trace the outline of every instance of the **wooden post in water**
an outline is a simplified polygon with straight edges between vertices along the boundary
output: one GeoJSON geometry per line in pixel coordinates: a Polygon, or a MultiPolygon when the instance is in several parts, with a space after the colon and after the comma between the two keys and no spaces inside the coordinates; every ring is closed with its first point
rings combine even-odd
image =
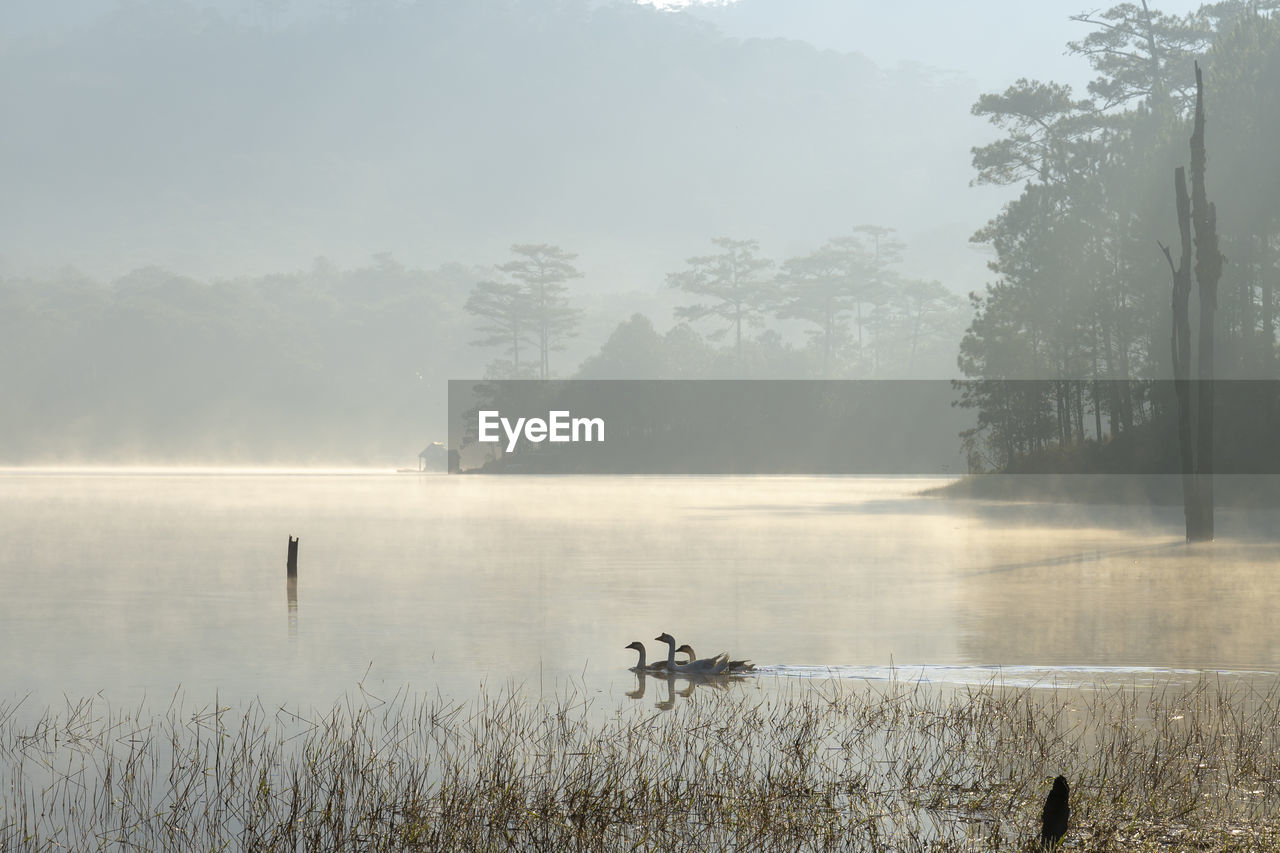
{"type": "Polygon", "coordinates": [[[298,538],[290,536],[289,539],[287,563],[287,578],[296,580],[297,574],[297,570],[298,538]]]}

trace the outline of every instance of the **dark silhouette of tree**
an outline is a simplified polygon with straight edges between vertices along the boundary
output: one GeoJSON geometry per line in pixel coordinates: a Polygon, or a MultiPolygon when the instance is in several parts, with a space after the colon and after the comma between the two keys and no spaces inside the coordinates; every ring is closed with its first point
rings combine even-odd
{"type": "Polygon", "coordinates": [[[551,376],[550,353],[563,349],[562,342],[575,334],[580,312],[569,306],[567,296],[567,281],[583,276],[571,263],[578,256],[549,244],[515,244],[510,249],[518,258],[498,267],[519,285],[519,304],[527,310],[525,326],[536,345],[538,354],[537,377],[547,380],[551,376]]]}
{"type": "Polygon", "coordinates": [[[1042,183],[1064,180],[1070,173],[1072,146],[1095,129],[1094,106],[1090,100],[1073,100],[1070,86],[1023,79],[1018,80],[1003,93],[983,94],[972,108],[973,115],[983,117],[1008,135],[990,144],[972,149],[973,163],[978,172],[977,183],[1005,185],[1029,179],[1037,179],[1042,183]]]}
{"type": "Polygon", "coordinates": [[[1173,277],[1172,303],[1173,321],[1171,340],[1175,395],[1177,404],[1177,423],[1184,504],[1184,514],[1187,537],[1191,540],[1193,531],[1199,528],[1199,512],[1194,478],[1193,409],[1190,370],[1192,343],[1189,315],[1189,300],[1191,289],[1192,239],[1191,204],[1186,184],[1184,167],[1178,167],[1175,171],[1176,210],[1181,239],[1181,251],[1179,263],[1175,267],[1169,247],[1160,244],[1170,266],[1173,277]]]}
{"type": "Polygon", "coordinates": [[[657,379],[706,378],[714,358],[712,349],[685,324],[680,324],[663,335],[658,334],[649,318],[637,312],[618,326],[602,346],[598,353],[584,360],[577,374],[578,379],[657,379]]]}
{"type": "Polygon", "coordinates": [[[867,351],[871,350],[870,372],[876,373],[880,366],[880,341],[877,337],[869,349],[863,333],[871,325],[872,314],[887,303],[899,279],[893,267],[901,263],[904,244],[893,235],[895,229],[867,224],[855,227],[853,237],[834,240],[839,245],[857,245],[867,257],[866,278],[861,287],[856,288],[854,299],[854,320],[856,331],[856,340],[860,356],[865,359],[867,351]]]}
{"type": "Polygon", "coordinates": [[[764,313],[776,300],[776,286],[764,273],[774,265],[772,261],[757,256],[759,246],[757,240],[738,240],[722,237],[712,239],[712,243],[723,250],[720,254],[694,257],[687,260],[689,270],[668,274],[667,279],[669,285],[693,295],[708,298],[709,302],[679,307],[675,311],[677,318],[695,321],[711,318],[720,320],[725,324],[708,337],[716,341],[731,329],[734,334],[734,350],[736,363],[742,364],[743,326],[760,325],[764,313]]]}
{"type": "Polygon", "coordinates": [[[893,236],[893,229],[870,225],[857,226],[852,234],[834,238],[810,254],[784,261],[777,277],[778,288],[777,317],[784,319],[799,319],[815,325],[810,338],[820,354],[820,376],[828,377],[843,372],[835,367],[838,354],[847,350],[853,354],[844,370],[863,375],[878,374],[885,364],[891,363],[909,375],[924,341],[956,331],[954,324],[940,322],[944,312],[954,316],[964,303],[938,283],[906,280],[894,268],[900,263],[904,245],[893,236]],[[850,333],[851,323],[857,336],[850,333]]]}
{"type": "Polygon", "coordinates": [[[1104,11],[1096,10],[1071,16],[1071,20],[1091,25],[1094,29],[1084,39],[1067,43],[1069,52],[1087,57],[1100,76],[1089,84],[1089,90],[1104,111],[1143,99],[1154,105],[1161,105],[1172,97],[1182,106],[1188,106],[1192,87],[1187,82],[1193,61],[1211,44],[1213,30],[1201,14],[1173,15],[1151,10],[1145,0],[1139,5],[1123,3],[1104,11]]]}
{"type": "Polygon", "coordinates": [[[491,365],[485,378],[522,378],[529,370],[521,364],[521,343],[528,343],[530,333],[527,327],[529,311],[527,296],[518,285],[495,281],[483,281],[476,284],[464,307],[467,312],[480,318],[484,323],[476,328],[482,336],[471,343],[476,346],[502,346],[509,360],[501,360],[491,365]]]}
{"type": "Polygon", "coordinates": [[[665,359],[662,336],[658,334],[649,318],[637,312],[617,327],[602,346],[599,352],[585,360],[580,367],[577,375],[578,379],[650,379],[663,378],[665,359]]]}
{"type": "Polygon", "coordinates": [[[903,280],[895,287],[890,303],[894,310],[890,320],[894,329],[894,336],[906,351],[904,360],[908,373],[914,371],[919,353],[924,345],[940,336],[948,336],[954,327],[953,319],[963,307],[963,299],[948,290],[939,281],[903,280]]]}
{"type": "Polygon", "coordinates": [[[781,302],[777,311],[780,318],[805,320],[818,326],[814,334],[821,353],[821,376],[830,377],[833,350],[849,339],[847,315],[853,308],[857,288],[865,284],[865,265],[856,254],[830,242],[807,256],[786,260],[778,276],[781,302]]]}
{"type": "Polygon", "coordinates": [[[1180,263],[1175,268],[1169,247],[1161,246],[1174,275],[1174,306],[1173,349],[1184,496],[1187,541],[1205,541],[1214,539],[1214,344],[1218,286],[1225,260],[1219,249],[1216,206],[1207,200],[1206,179],[1205,115],[1202,72],[1197,62],[1195,69],[1196,90],[1194,124],[1191,139],[1191,189],[1188,197],[1184,170],[1180,167],[1174,173],[1180,236],[1182,241],[1180,263]],[[1190,383],[1191,338],[1189,316],[1191,238],[1193,230],[1195,250],[1194,272],[1199,294],[1199,318],[1197,383],[1190,383]]]}
{"type": "MultiPolygon", "coordinates": [[[[1280,351],[1276,347],[1280,278],[1280,211],[1276,181],[1261,177],[1280,175],[1280,148],[1274,142],[1280,135],[1280,63],[1273,58],[1280,53],[1280,16],[1263,18],[1254,9],[1238,18],[1227,35],[1216,43],[1210,71],[1214,84],[1214,113],[1215,187],[1220,198],[1231,198],[1231,206],[1222,212],[1220,227],[1223,250],[1232,260],[1223,272],[1219,308],[1223,339],[1215,355],[1217,369],[1252,378],[1275,378],[1280,351]],[[1239,328],[1238,338],[1231,330],[1239,328]]],[[[1262,9],[1280,7],[1280,0],[1259,4],[1262,9]]]]}
{"type": "MultiPolygon", "coordinates": [[[[1273,182],[1259,176],[1277,175],[1280,102],[1280,18],[1275,0],[1256,6],[1242,0],[1227,0],[1184,16],[1166,15],[1136,1],[1076,17],[1096,30],[1070,46],[1099,72],[1084,101],[1057,84],[1021,81],[1002,94],[984,96],[973,110],[1000,127],[1005,138],[973,151],[978,183],[1025,183],[1022,193],[973,238],[994,248],[996,281],[974,297],[974,319],[960,350],[960,367],[969,376],[1001,381],[984,389],[967,386],[965,403],[987,409],[980,419],[992,441],[986,458],[1016,464],[1013,456],[1047,450],[1052,445],[1085,449],[1086,437],[1098,448],[1134,433],[1113,452],[1142,453],[1161,471],[1177,456],[1173,439],[1180,385],[1154,382],[1176,376],[1191,381],[1189,356],[1166,343],[1172,319],[1168,280],[1149,249],[1167,214],[1167,176],[1185,155],[1179,128],[1194,121],[1190,70],[1197,56],[1224,70],[1215,90],[1215,187],[1233,201],[1220,250],[1243,260],[1209,273],[1221,295],[1202,290],[1201,323],[1216,315],[1212,348],[1198,350],[1218,374],[1229,369],[1239,378],[1270,377],[1279,358],[1276,287],[1280,282],[1280,213],[1273,182]],[[1025,392],[1006,379],[1043,379],[1051,383],[1046,394],[1025,392]]],[[[1188,187],[1188,217],[1193,203],[1194,187],[1188,187]]]]}

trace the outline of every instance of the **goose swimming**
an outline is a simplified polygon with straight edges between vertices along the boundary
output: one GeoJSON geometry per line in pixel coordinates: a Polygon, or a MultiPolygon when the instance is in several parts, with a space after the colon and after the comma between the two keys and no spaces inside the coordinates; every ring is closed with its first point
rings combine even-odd
{"type": "Polygon", "coordinates": [[[714,658],[694,659],[684,663],[675,662],[676,644],[674,638],[669,634],[664,632],[654,639],[668,644],[667,671],[679,674],[716,675],[727,673],[729,665],[729,658],[727,653],[722,653],[714,658]]]}
{"type": "MultiPolygon", "coordinates": [[[[755,664],[748,661],[729,661],[727,672],[749,672],[755,669],[755,664]]],[[[684,645],[676,649],[677,652],[684,652],[690,658],[684,663],[690,663],[699,655],[689,643],[685,643],[684,645]]]]}
{"type": "Polygon", "coordinates": [[[641,672],[656,672],[666,671],[668,666],[667,661],[657,661],[651,664],[646,664],[646,650],[642,642],[638,641],[634,641],[625,647],[625,648],[638,650],[639,658],[637,665],[630,668],[632,671],[641,672]]]}

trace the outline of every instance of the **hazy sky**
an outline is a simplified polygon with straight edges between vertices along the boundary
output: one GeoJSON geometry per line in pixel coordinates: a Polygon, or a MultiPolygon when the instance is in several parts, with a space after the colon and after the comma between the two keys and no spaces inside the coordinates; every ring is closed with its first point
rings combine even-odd
{"type": "MultiPolygon", "coordinates": [[[[983,0],[967,3],[909,0],[887,3],[876,0],[739,0],[734,7],[741,20],[733,34],[757,36],[776,35],[803,39],[821,48],[860,52],[882,65],[892,66],[907,60],[964,72],[985,88],[1003,87],[1021,75],[1050,79],[1083,87],[1091,75],[1083,58],[1065,55],[1065,42],[1084,37],[1090,30],[1084,23],[1071,21],[1069,16],[1117,5],[1122,0],[983,0]],[[780,10],[767,15],[763,11],[767,6],[780,10]]],[[[1150,0],[1152,9],[1180,14],[1197,9],[1202,4],[1196,0],[1150,0]]]]}
{"type": "MultiPolygon", "coordinates": [[[[960,4],[950,0],[844,0],[838,3],[827,0],[740,0],[740,8],[756,7],[732,25],[735,35],[799,37],[823,48],[861,51],[879,64],[894,65],[901,61],[916,61],[965,72],[987,88],[1005,85],[1019,76],[1029,75],[1081,85],[1088,80],[1088,71],[1079,58],[1064,56],[1065,41],[1083,36],[1088,30],[1068,17],[1086,10],[1109,8],[1120,0],[986,0],[960,4]],[[766,6],[772,7],[767,14],[756,10],[766,6]],[[829,10],[838,6],[837,21],[829,10]]],[[[66,27],[87,22],[122,5],[127,0],[4,0],[0,42],[55,32],[66,27]]],[[[280,21],[371,5],[402,5],[408,0],[188,0],[189,5],[208,8],[245,20],[280,21]]],[[[1154,0],[1153,7],[1169,13],[1184,13],[1202,5],[1195,0],[1154,0]]],[[[666,0],[658,5],[684,5],[680,0],[666,0]]]]}
{"type": "MultiPolygon", "coordinates": [[[[1065,43],[1090,31],[1068,17],[1087,9],[1114,5],[1107,0],[1091,8],[1087,0],[987,0],[977,3],[864,0],[739,0],[726,8],[693,10],[733,37],[783,37],[804,40],[822,49],[860,52],[887,69],[910,61],[958,72],[964,79],[947,117],[952,131],[945,144],[955,149],[944,168],[931,160],[933,171],[907,174],[905,179],[931,184],[931,202],[908,217],[893,206],[911,194],[898,192],[871,205],[875,212],[849,210],[850,219],[868,218],[899,228],[918,253],[927,245],[934,268],[912,268],[911,274],[944,279],[961,293],[979,285],[988,277],[983,258],[966,239],[997,210],[1007,193],[970,187],[969,147],[989,141],[993,132],[981,121],[967,117],[969,106],[979,92],[1001,90],[1022,76],[1069,82],[1081,90],[1091,75],[1083,58],[1064,56],[1065,43]],[[967,134],[955,133],[966,122],[973,129],[967,134]]],[[[494,252],[451,248],[448,259],[423,248],[420,230],[399,234],[394,224],[410,222],[389,199],[345,199],[340,203],[312,202],[278,191],[296,203],[277,223],[281,228],[263,239],[260,218],[233,205],[201,217],[203,208],[220,197],[199,187],[173,202],[147,195],[139,210],[120,208],[120,199],[142,194],[136,185],[110,196],[109,188],[79,189],[73,183],[61,196],[41,190],[33,205],[48,197],[45,221],[68,210],[87,210],[105,192],[115,206],[102,215],[134,230],[109,233],[61,219],[70,237],[56,234],[56,253],[32,237],[16,233],[0,249],[0,271],[69,263],[99,274],[117,274],[152,263],[200,275],[246,273],[305,265],[319,253],[349,265],[380,251],[394,251],[408,263],[483,262],[494,252]],[[347,207],[360,212],[346,231],[308,220],[308,210],[322,218],[347,207]],[[380,220],[371,213],[390,212],[380,220]]],[[[406,5],[411,0],[58,0],[0,0],[0,48],[89,26],[121,7],[186,5],[250,23],[281,27],[296,20],[406,5]]],[[[119,175],[122,182],[146,179],[154,170],[141,165],[132,170],[106,155],[97,177],[119,175]]],[[[495,247],[523,232],[487,220],[495,247]]],[[[1200,5],[1192,0],[1154,0],[1158,9],[1182,13],[1200,5]]],[[[229,140],[228,146],[251,158],[264,156],[249,138],[229,140]]],[[[656,257],[635,269],[666,269],[671,261],[656,257]]],[[[676,258],[692,247],[648,247],[676,258]]],[[[194,172],[187,170],[171,180],[176,194],[194,172]]],[[[30,99],[37,85],[15,85],[12,91],[30,99]]],[[[242,203],[269,204],[269,189],[242,203]]],[[[319,185],[307,173],[298,178],[309,192],[319,185]]],[[[800,244],[777,244],[772,251],[800,252],[800,244]]],[[[155,75],[155,87],[163,89],[169,76],[155,75]]],[[[387,111],[363,118],[374,124],[387,111]]],[[[377,188],[372,177],[358,187],[377,188]]],[[[199,148],[203,163],[212,155],[199,148]]]]}

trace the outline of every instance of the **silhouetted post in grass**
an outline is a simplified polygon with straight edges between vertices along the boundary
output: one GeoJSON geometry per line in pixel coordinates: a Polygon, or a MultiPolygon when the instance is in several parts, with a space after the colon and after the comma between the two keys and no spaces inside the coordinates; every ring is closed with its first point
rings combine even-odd
{"type": "Polygon", "coordinates": [[[1069,801],[1069,787],[1065,777],[1059,775],[1055,779],[1042,812],[1042,824],[1041,847],[1045,850],[1055,850],[1061,842],[1067,830],[1070,812],[1069,801]]]}
{"type": "Polygon", "coordinates": [[[287,578],[296,580],[297,574],[298,538],[290,536],[289,539],[287,563],[287,578]]]}

